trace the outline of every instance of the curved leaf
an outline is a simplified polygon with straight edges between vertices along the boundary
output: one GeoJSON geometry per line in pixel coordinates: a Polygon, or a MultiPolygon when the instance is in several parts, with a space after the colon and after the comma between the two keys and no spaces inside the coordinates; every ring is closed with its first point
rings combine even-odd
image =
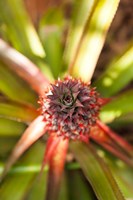
{"type": "Polygon", "coordinates": [[[106,123],[110,123],[114,120],[118,118],[128,114],[129,113],[133,113],[133,91],[131,90],[132,91],[127,91],[113,99],[107,104],[103,106],[100,113],[100,117],[102,121],[106,123]]]}
{"type": "Polygon", "coordinates": [[[86,183],[84,179],[81,175],[80,171],[76,170],[69,170],[67,171],[67,175],[68,189],[69,199],[78,200],[96,200],[96,198],[92,189],[90,185],[90,188],[86,183]]]}
{"type": "Polygon", "coordinates": [[[127,124],[133,124],[133,112],[131,113],[125,114],[121,116],[118,118],[114,119],[113,124],[115,125],[116,124],[120,124],[121,126],[127,124]]]}
{"type": "Polygon", "coordinates": [[[125,165],[120,161],[119,160],[114,163],[112,158],[108,163],[110,164],[110,167],[114,176],[117,181],[117,182],[119,185],[119,186],[123,192],[123,194],[124,194],[126,198],[133,198],[133,177],[132,168],[130,168],[126,165],[125,165]]]}
{"type": "MultiPolygon", "coordinates": [[[[32,192],[31,189],[33,184],[36,183],[36,185],[40,183],[39,182],[37,178],[37,173],[39,170],[41,166],[39,163],[40,163],[43,155],[43,151],[44,145],[39,142],[34,145],[33,146],[23,157],[19,162],[19,166],[14,167],[10,172],[3,182],[1,183],[0,188],[0,199],[3,200],[10,200],[14,199],[15,200],[26,199],[27,195],[28,192],[28,194],[32,192]],[[36,165],[38,166],[38,170],[31,170],[33,169],[37,166],[36,165]],[[25,166],[27,166],[27,171],[25,170],[25,166]],[[35,155],[37,156],[32,156],[35,155]]],[[[43,192],[45,193],[46,184],[46,180],[44,176],[43,175],[44,180],[43,181],[43,192]]],[[[42,189],[40,187],[38,193],[40,193],[42,189]]],[[[46,169],[44,175],[46,176],[46,169]]],[[[43,198],[44,200],[44,195],[43,198]]]]}
{"type": "Polygon", "coordinates": [[[33,174],[28,174],[25,176],[22,174],[16,174],[16,175],[8,177],[8,179],[6,179],[6,181],[2,184],[0,192],[1,200],[12,200],[12,199],[16,200],[20,200],[20,198],[22,198],[27,189],[31,183],[32,180],[35,175],[33,174]]]}
{"type": "Polygon", "coordinates": [[[124,198],[121,193],[109,169],[105,163],[103,161],[96,153],[96,152],[89,143],[88,147],[87,145],[80,142],[73,142],[70,147],[76,158],[79,162],[82,169],[86,177],[92,186],[96,194],[98,199],[101,200],[105,199],[108,200],[124,200],[124,198]]]}
{"type": "Polygon", "coordinates": [[[31,57],[36,56],[43,57],[44,59],[45,53],[40,41],[35,29],[31,22],[29,17],[27,13],[22,0],[1,0],[0,3],[0,18],[2,25],[4,24],[5,29],[2,29],[1,27],[1,31],[2,35],[6,38],[7,37],[8,39],[13,45],[16,49],[23,53],[27,56],[31,57]],[[8,16],[7,14],[8,12],[8,16]]]}
{"type": "Polygon", "coordinates": [[[38,116],[39,114],[35,108],[29,105],[17,103],[12,101],[6,100],[8,99],[2,98],[0,96],[0,117],[6,118],[14,120],[23,122],[28,123],[30,122],[38,116]]]}
{"type": "Polygon", "coordinates": [[[65,175],[67,174],[63,174],[63,176],[61,182],[60,190],[58,200],[69,200],[68,195],[68,189],[67,185],[66,176],[65,175]]]}
{"type": "Polygon", "coordinates": [[[108,97],[115,94],[119,91],[130,82],[133,78],[133,45],[132,45],[121,55],[115,58],[107,67],[107,69],[102,75],[95,83],[94,85],[96,85],[97,89],[103,96],[108,97]]]}
{"type": "Polygon", "coordinates": [[[57,79],[59,75],[60,72],[61,74],[62,63],[62,59],[63,47],[61,37],[62,39],[64,28],[63,23],[65,19],[63,15],[64,15],[62,7],[63,2],[60,2],[60,6],[57,8],[56,6],[47,10],[44,14],[43,18],[41,20],[39,28],[39,34],[43,45],[46,53],[45,61],[49,66],[55,78],[57,79]]]}
{"type": "Polygon", "coordinates": [[[15,101],[20,102],[27,102],[36,105],[37,99],[36,95],[28,86],[28,85],[9,69],[2,63],[0,63],[0,91],[4,94],[9,98],[15,101]]]}
{"type": "Polygon", "coordinates": [[[121,160],[117,159],[116,159],[98,146],[96,146],[97,150],[97,152],[108,164],[112,173],[116,180],[121,190],[126,198],[132,198],[133,196],[133,192],[132,194],[133,188],[133,177],[132,168],[123,163],[121,160]]]}
{"type": "Polygon", "coordinates": [[[44,93],[44,91],[49,84],[49,82],[47,79],[41,72],[34,63],[33,63],[27,58],[23,55],[14,49],[12,48],[6,43],[2,40],[0,38],[0,58],[4,63],[8,65],[9,69],[10,68],[21,77],[29,83],[29,84],[37,93],[42,94],[44,93]]]}
{"type": "Polygon", "coordinates": [[[75,8],[72,11],[72,17],[69,31],[67,41],[65,50],[64,55],[64,60],[66,65],[69,66],[70,66],[71,63],[78,47],[78,44],[82,35],[85,25],[87,20],[90,16],[93,9],[93,8],[98,0],[82,0],[77,0],[76,2],[75,0],[73,7],[75,8]]]}
{"type": "MultiPolygon", "coordinates": [[[[31,183],[33,183],[32,186],[30,184],[30,188],[27,195],[26,194],[26,199],[29,200],[38,200],[36,199],[40,200],[44,200],[44,197],[46,193],[46,188],[47,182],[46,177],[47,179],[47,173],[45,169],[45,172],[44,172],[39,180],[38,181],[36,177],[35,180],[31,183]]],[[[38,166],[38,173],[40,169],[40,166],[38,166]]]]}
{"type": "Polygon", "coordinates": [[[15,121],[7,119],[0,118],[0,136],[7,136],[5,137],[10,136],[20,136],[24,131],[26,127],[26,125],[22,123],[15,121]]]}
{"type": "Polygon", "coordinates": [[[2,181],[3,179],[9,170],[12,166],[20,157],[27,149],[43,135],[45,134],[46,130],[46,125],[44,121],[43,120],[43,116],[38,116],[29,126],[25,131],[14,148],[6,164],[3,172],[1,178],[2,181]]]}
{"type": "Polygon", "coordinates": [[[59,195],[60,183],[61,183],[62,175],[65,163],[67,150],[68,148],[68,139],[64,139],[64,141],[62,137],[60,138],[56,138],[55,136],[55,140],[60,140],[58,145],[55,148],[55,150],[52,154],[49,160],[49,168],[48,183],[47,187],[46,200],[57,200],[59,195]]]}
{"type": "Polygon", "coordinates": [[[76,51],[70,64],[70,73],[75,76],[81,77],[84,81],[90,81],[94,71],[100,53],[102,48],[103,47],[107,32],[109,28],[115,14],[119,3],[119,0],[100,0],[94,6],[91,11],[91,13],[87,20],[85,27],[78,45],[78,47],[76,51]]]}

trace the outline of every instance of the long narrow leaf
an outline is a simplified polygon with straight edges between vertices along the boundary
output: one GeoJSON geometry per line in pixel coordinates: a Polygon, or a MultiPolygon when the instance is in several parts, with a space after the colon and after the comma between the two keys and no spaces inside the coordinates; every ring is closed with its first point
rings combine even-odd
{"type": "Polygon", "coordinates": [[[102,108],[100,115],[101,120],[106,123],[109,123],[118,118],[129,113],[133,113],[133,91],[131,90],[129,91],[127,91],[120,95],[115,98],[107,104],[104,106],[102,108]]]}
{"type": "Polygon", "coordinates": [[[51,8],[46,11],[42,19],[41,20],[39,28],[39,34],[43,45],[46,53],[45,61],[49,66],[50,67],[53,74],[56,79],[58,78],[60,71],[61,73],[62,61],[62,57],[63,47],[61,37],[62,39],[64,29],[62,28],[64,28],[63,24],[64,20],[62,5],[63,2],[60,2],[60,6],[58,8],[56,7],[51,8]]]}
{"type": "Polygon", "coordinates": [[[52,80],[53,78],[51,71],[48,66],[44,63],[45,52],[40,40],[27,12],[25,8],[23,0],[1,0],[0,3],[0,32],[1,36],[5,41],[10,42],[11,45],[20,52],[22,53],[33,61],[42,71],[45,75],[52,80]]]}
{"type": "Polygon", "coordinates": [[[44,93],[44,91],[49,84],[49,82],[46,77],[44,77],[40,70],[37,68],[35,64],[34,64],[27,58],[20,53],[16,51],[16,50],[12,48],[2,40],[0,40],[0,59],[5,63],[20,76],[29,83],[32,88],[38,93],[40,94],[44,93]]]}
{"type": "MultiPolygon", "coordinates": [[[[46,191],[46,182],[47,172],[45,171],[42,175],[41,179],[38,181],[36,177],[33,183],[33,185],[28,192],[27,196],[26,194],[26,199],[29,200],[35,200],[39,199],[40,200],[44,200],[44,198],[46,191]]],[[[40,169],[40,165],[39,168],[38,173],[40,169]]]]}
{"type": "Polygon", "coordinates": [[[3,172],[2,175],[1,179],[3,179],[11,167],[24,152],[46,132],[46,125],[43,121],[43,116],[40,116],[36,118],[25,131],[24,133],[16,145],[12,152],[12,153],[9,158],[6,164],[3,172]]]}
{"type": "MultiPolygon", "coordinates": [[[[133,158],[133,146],[130,144],[120,136],[112,130],[106,125],[100,121],[97,120],[97,125],[101,130],[102,131],[106,134],[104,135],[110,136],[108,137],[114,141],[114,143],[115,143],[119,145],[125,152],[133,158]]],[[[131,161],[133,165],[133,160],[131,160],[131,161]]]]}
{"type": "Polygon", "coordinates": [[[127,124],[133,124],[133,112],[131,113],[125,114],[121,116],[120,117],[115,119],[113,122],[114,126],[116,123],[116,125],[120,124],[121,126],[127,124]]]}
{"type": "Polygon", "coordinates": [[[8,137],[13,136],[20,136],[24,131],[26,127],[27,126],[23,123],[22,123],[8,119],[6,119],[0,118],[0,136],[8,137]]]}
{"type": "Polygon", "coordinates": [[[6,160],[8,156],[9,153],[14,146],[17,140],[17,137],[12,137],[8,136],[8,144],[7,141],[7,137],[5,136],[1,136],[0,134],[0,174],[1,174],[3,169],[4,163],[3,165],[4,160],[6,160]]]}
{"type": "MultiPolygon", "coordinates": [[[[27,197],[27,193],[30,193],[31,191],[32,186],[35,182],[39,183],[38,182],[36,177],[41,165],[40,164],[43,155],[43,151],[44,145],[39,142],[40,143],[37,143],[27,152],[26,153],[20,161],[18,166],[12,169],[11,171],[6,178],[1,184],[0,191],[0,199],[3,200],[10,200],[14,199],[15,200],[19,200],[24,198],[27,197]],[[35,165],[38,165],[38,171],[34,170],[31,169],[33,169],[37,166],[35,165]],[[24,167],[25,166],[27,166],[27,173],[24,167]]],[[[44,183],[43,188],[47,188],[45,187],[46,183],[46,179],[44,179],[43,182],[44,183]]],[[[46,175],[46,170],[45,172],[45,177],[46,175]]],[[[40,191],[41,190],[37,191],[40,192],[40,191]]]]}
{"type": "Polygon", "coordinates": [[[28,123],[30,122],[37,117],[38,113],[39,114],[35,108],[29,105],[17,103],[12,101],[6,100],[8,99],[2,98],[0,96],[0,117],[6,118],[14,120],[23,122],[28,123]]]}
{"type": "Polygon", "coordinates": [[[91,14],[87,20],[85,27],[77,48],[76,53],[73,58],[70,65],[70,73],[77,76],[82,78],[85,81],[90,81],[93,73],[102,48],[103,47],[107,32],[109,28],[117,9],[119,2],[119,0],[100,0],[91,11],[91,14]]]}
{"type": "Polygon", "coordinates": [[[23,174],[17,174],[13,176],[10,176],[4,183],[1,187],[0,193],[1,199],[2,200],[13,200],[11,199],[17,200],[21,200],[19,199],[23,197],[25,191],[31,182],[33,178],[34,174],[28,174],[25,176],[23,176],[23,174]]]}
{"type": "Polygon", "coordinates": [[[132,198],[133,196],[133,192],[132,194],[133,188],[133,184],[132,186],[133,181],[133,177],[132,168],[131,168],[123,163],[123,162],[117,159],[114,159],[114,157],[110,155],[105,151],[100,148],[98,147],[100,146],[94,146],[97,148],[97,152],[108,164],[110,169],[118,184],[121,190],[125,197],[126,198],[132,198]]]}
{"type": "Polygon", "coordinates": [[[15,74],[9,69],[8,70],[7,66],[2,63],[0,63],[0,91],[9,98],[15,101],[20,102],[27,102],[36,105],[37,99],[37,98],[34,92],[30,89],[28,85],[15,74]],[[20,94],[21,92],[21,96],[20,94]]]}
{"type": "Polygon", "coordinates": [[[3,26],[3,23],[6,28],[5,27],[4,32],[2,28],[1,31],[2,35],[6,38],[7,37],[8,39],[13,45],[16,49],[25,54],[25,55],[30,57],[35,56],[44,57],[45,55],[44,50],[42,46],[38,36],[33,26],[27,13],[22,0],[1,0],[0,3],[0,19],[3,26]]]}
{"type": "Polygon", "coordinates": [[[66,178],[66,174],[63,174],[63,176],[61,182],[60,190],[58,200],[69,200],[68,195],[68,190],[66,178]]]}
{"type": "Polygon", "coordinates": [[[47,189],[46,200],[56,200],[58,199],[59,191],[62,175],[65,162],[66,158],[66,155],[68,147],[68,139],[63,140],[62,137],[59,143],[55,149],[55,150],[51,156],[49,163],[49,169],[48,184],[47,189]]]}
{"type": "Polygon", "coordinates": [[[75,2],[73,6],[75,8],[72,11],[72,18],[68,35],[65,52],[64,53],[64,60],[66,65],[69,66],[73,59],[73,58],[75,55],[78,45],[79,42],[85,26],[85,24],[93,9],[97,1],[98,0],[81,0],[83,1],[78,0],[76,1],[75,2]]]}
{"type": "Polygon", "coordinates": [[[70,147],[76,158],[79,162],[84,173],[86,177],[92,186],[96,194],[98,199],[101,200],[105,199],[108,200],[124,200],[124,198],[121,193],[109,169],[105,163],[103,161],[96,153],[96,151],[92,148],[90,144],[87,147],[87,145],[80,142],[73,142],[70,147]]]}
{"type": "Polygon", "coordinates": [[[96,200],[96,198],[92,189],[90,185],[90,188],[86,183],[81,175],[80,171],[78,170],[68,170],[67,175],[68,185],[69,199],[84,200],[82,199],[89,200],[96,200]]]}
{"type": "Polygon", "coordinates": [[[107,69],[102,75],[95,83],[96,86],[98,90],[103,96],[108,97],[115,94],[128,84],[133,78],[133,56],[132,58],[133,52],[133,45],[132,45],[121,55],[115,58],[107,67],[107,69]]]}
{"type": "Polygon", "coordinates": [[[132,168],[129,168],[126,164],[125,166],[122,162],[118,161],[114,162],[113,159],[109,158],[107,158],[107,160],[114,176],[117,181],[118,184],[126,198],[132,198],[133,196],[133,184],[132,186],[133,182],[133,177],[132,168]]]}

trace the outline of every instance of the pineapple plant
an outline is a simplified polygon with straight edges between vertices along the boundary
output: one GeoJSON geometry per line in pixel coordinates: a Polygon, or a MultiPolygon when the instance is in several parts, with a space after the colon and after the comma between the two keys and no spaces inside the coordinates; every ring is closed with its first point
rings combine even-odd
{"type": "Polygon", "coordinates": [[[117,134],[114,130],[132,123],[132,116],[133,108],[132,104],[133,94],[132,90],[121,91],[131,82],[133,70],[132,66],[133,62],[132,55],[133,49],[131,40],[127,48],[125,48],[121,54],[112,59],[105,69],[103,69],[100,75],[96,76],[97,70],[96,66],[111,24],[119,5],[119,0],[96,0],[92,1],[88,0],[78,1],[51,1],[51,5],[46,1],[38,1],[38,7],[33,8],[37,1],[33,0],[28,5],[28,1],[16,0],[1,0],[0,5],[1,12],[0,17],[0,123],[1,130],[0,133],[1,163],[0,196],[2,200],[8,200],[13,199],[20,200],[25,199],[29,200],[40,199],[44,199],[48,200],[55,199],[122,200],[133,197],[132,191],[133,185],[132,180],[133,154],[133,148],[131,144],[118,133],[117,134]]]}

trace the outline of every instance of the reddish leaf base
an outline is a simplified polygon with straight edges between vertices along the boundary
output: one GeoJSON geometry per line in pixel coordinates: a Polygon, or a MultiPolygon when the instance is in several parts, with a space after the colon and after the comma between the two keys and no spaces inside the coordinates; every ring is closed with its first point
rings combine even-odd
{"type": "Polygon", "coordinates": [[[54,136],[56,137],[51,136],[53,137],[50,137],[47,146],[45,156],[44,163],[48,162],[49,166],[48,182],[47,189],[46,200],[56,200],[58,197],[60,185],[61,180],[63,171],[66,158],[66,155],[68,147],[68,139],[64,139],[54,136]]]}
{"type": "Polygon", "coordinates": [[[100,121],[97,121],[97,126],[93,127],[91,131],[90,138],[94,140],[94,141],[113,154],[117,157],[119,158],[129,165],[133,167],[133,147],[127,142],[122,138],[114,132],[108,127],[100,121]]]}
{"type": "Polygon", "coordinates": [[[120,146],[124,149],[125,149],[126,153],[127,151],[132,157],[133,155],[133,147],[121,137],[114,132],[107,126],[100,121],[97,121],[97,125],[100,126],[98,127],[102,129],[100,130],[103,130],[106,134],[110,136],[111,139],[112,137],[112,140],[117,141],[117,142],[119,145],[120,146]]]}
{"type": "Polygon", "coordinates": [[[110,102],[112,99],[113,98],[99,98],[99,102],[101,106],[103,106],[110,102]]]}
{"type": "Polygon", "coordinates": [[[31,62],[28,58],[23,55],[22,54],[11,47],[1,39],[0,40],[0,59],[9,67],[16,73],[26,81],[27,81],[32,88],[40,95],[43,95],[45,90],[49,85],[50,84],[49,81],[42,73],[35,64],[31,62]]]}
{"type": "Polygon", "coordinates": [[[44,159],[42,165],[41,172],[42,172],[45,165],[48,164],[55,151],[55,149],[56,149],[58,144],[61,142],[62,138],[60,137],[56,137],[54,133],[52,136],[52,133],[48,140],[46,146],[45,152],[44,155],[44,159]]]}

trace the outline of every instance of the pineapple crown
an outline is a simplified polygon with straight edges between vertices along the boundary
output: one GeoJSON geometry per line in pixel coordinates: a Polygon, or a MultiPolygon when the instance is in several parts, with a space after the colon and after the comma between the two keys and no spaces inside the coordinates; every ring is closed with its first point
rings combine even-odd
{"type": "Polygon", "coordinates": [[[61,80],[56,81],[55,84],[51,84],[51,86],[49,87],[47,92],[45,92],[44,96],[40,98],[41,110],[43,117],[44,115],[44,120],[47,126],[47,129],[49,133],[55,133],[59,136],[63,136],[65,138],[75,139],[73,140],[79,139],[83,136],[89,136],[90,131],[91,127],[95,125],[99,112],[100,106],[99,95],[96,91],[95,88],[91,88],[90,85],[85,83],[78,79],[75,79],[69,76],[70,77],[66,77],[63,81],[61,80]]]}

